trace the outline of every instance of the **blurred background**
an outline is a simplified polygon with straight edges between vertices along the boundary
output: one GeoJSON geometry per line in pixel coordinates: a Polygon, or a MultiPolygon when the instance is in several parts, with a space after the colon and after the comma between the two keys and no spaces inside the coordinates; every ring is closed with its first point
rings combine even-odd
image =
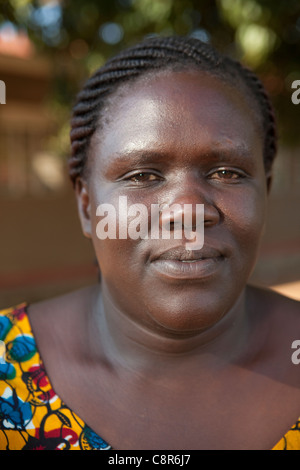
{"type": "Polygon", "coordinates": [[[292,82],[300,79],[300,0],[50,0],[0,0],[0,79],[6,84],[6,103],[0,105],[0,309],[23,301],[33,302],[95,282],[97,275],[91,243],[83,237],[77,216],[74,197],[66,170],[66,162],[69,152],[69,126],[70,110],[76,93],[86,78],[108,58],[122,48],[150,35],[190,35],[211,43],[219,49],[253,68],[263,81],[270,94],[276,109],[280,135],[280,148],[276,162],[266,230],[257,266],[252,277],[252,283],[273,287],[292,297],[300,299],[300,105],[292,104],[292,82]]]}

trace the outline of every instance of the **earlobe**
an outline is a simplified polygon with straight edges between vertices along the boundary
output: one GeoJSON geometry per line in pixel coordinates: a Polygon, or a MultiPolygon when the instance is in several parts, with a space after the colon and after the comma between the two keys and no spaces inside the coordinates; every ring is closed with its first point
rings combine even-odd
{"type": "Polygon", "coordinates": [[[270,171],[268,173],[267,171],[266,177],[266,181],[267,191],[268,195],[270,193],[273,179],[271,171],[270,171]]]}
{"type": "Polygon", "coordinates": [[[91,229],[90,206],[90,200],[88,188],[87,183],[82,180],[81,178],[77,178],[75,185],[75,191],[77,202],[78,212],[82,228],[83,233],[87,238],[91,238],[91,229]]]}

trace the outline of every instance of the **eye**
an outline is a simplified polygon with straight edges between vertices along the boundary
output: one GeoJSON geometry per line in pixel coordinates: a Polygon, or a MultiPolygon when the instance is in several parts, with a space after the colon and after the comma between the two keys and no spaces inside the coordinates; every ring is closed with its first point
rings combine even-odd
{"type": "Polygon", "coordinates": [[[225,182],[238,182],[242,179],[246,177],[245,173],[239,170],[235,170],[222,168],[209,174],[210,179],[217,180],[225,182]]]}
{"type": "Polygon", "coordinates": [[[157,176],[153,174],[149,173],[141,172],[134,175],[129,178],[132,181],[137,182],[152,181],[158,178],[157,177],[157,176]]]}
{"type": "Polygon", "coordinates": [[[138,184],[146,183],[150,183],[154,181],[157,181],[162,179],[162,177],[154,173],[142,171],[141,172],[137,172],[133,174],[125,176],[123,180],[138,184]]]}

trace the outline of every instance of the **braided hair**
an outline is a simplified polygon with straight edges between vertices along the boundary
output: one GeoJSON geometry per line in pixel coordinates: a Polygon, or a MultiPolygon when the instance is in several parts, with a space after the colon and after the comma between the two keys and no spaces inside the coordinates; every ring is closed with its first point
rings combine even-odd
{"type": "Polygon", "coordinates": [[[219,53],[210,45],[194,38],[180,37],[156,37],[147,39],[123,51],[109,60],[103,67],[99,68],[87,82],[78,96],[73,111],[70,136],[72,153],[69,162],[69,175],[74,186],[78,177],[83,176],[86,168],[87,158],[91,137],[100,124],[107,106],[108,98],[112,96],[120,86],[127,82],[132,81],[143,75],[168,69],[175,70],[194,69],[204,71],[216,76],[229,83],[238,85],[243,93],[250,97],[249,106],[254,106],[261,126],[263,141],[263,154],[265,170],[270,172],[277,149],[277,137],[274,110],[262,83],[254,73],[236,61],[219,53]]]}

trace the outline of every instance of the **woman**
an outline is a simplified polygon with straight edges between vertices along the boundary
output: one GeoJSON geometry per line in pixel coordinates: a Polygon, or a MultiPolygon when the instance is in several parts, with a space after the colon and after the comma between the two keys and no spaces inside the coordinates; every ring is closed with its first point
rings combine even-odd
{"type": "Polygon", "coordinates": [[[272,164],[276,151],[276,131],[272,107],[260,82],[251,72],[197,40],[172,37],[150,39],[121,53],[96,72],[79,94],[72,119],[70,173],[75,190],[83,233],[92,241],[101,273],[100,284],[53,299],[3,311],[3,337],[7,344],[3,386],[0,442],[3,448],[34,448],[195,449],[265,449],[300,448],[297,420],[300,415],[300,373],[291,359],[291,346],[300,329],[299,303],[273,292],[248,286],[247,282],[255,262],[265,222],[272,164]],[[190,229],[197,234],[197,207],[203,207],[204,244],[191,248],[187,243],[188,231],[178,237],[185,227],[185,205],[189,205],[190,229]],[[128,236],[131,218],[127,207],[147,208],[140,212],[139,227],[147,227],[145,236],[128,236]],[[115,209],[114,237],[99,234],[99,223],[104,222],[108,206],[115,209]],[[159,209],[158,223],[169,227],[169,238],[152,237],[153,206],[159,209]]]}

